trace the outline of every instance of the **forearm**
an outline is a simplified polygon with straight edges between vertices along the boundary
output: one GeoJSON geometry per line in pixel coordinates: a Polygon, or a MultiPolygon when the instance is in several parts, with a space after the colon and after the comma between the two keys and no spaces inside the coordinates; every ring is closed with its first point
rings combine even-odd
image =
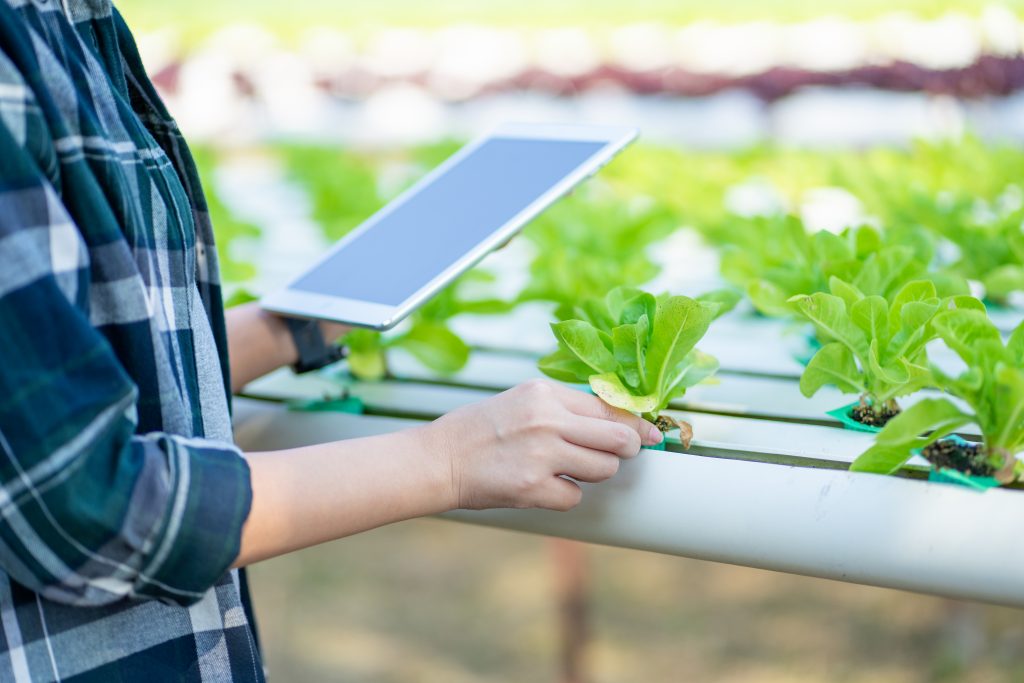
{"type": "Polygon", "coordinates": [[[384,435],[281,451],[249,454],[253,495],[251,511],[243,529],[241,551],[235,565],[240,566],[371,529],[394,522],[442,512],[454,507],[450,464],[446,465],[440,449],[431,446],[425,429],[420,428],[384,435]]]}

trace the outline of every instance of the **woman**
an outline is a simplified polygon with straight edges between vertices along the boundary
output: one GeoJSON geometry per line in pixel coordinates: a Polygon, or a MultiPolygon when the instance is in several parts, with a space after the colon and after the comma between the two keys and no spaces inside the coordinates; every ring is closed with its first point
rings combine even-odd
{"type": "Polygon", "coordinates": [[[409,431],[286,451],[242,454],[231,442],[229,390],[282,365],[315,366],[328,360],[323,338],[342,329],[287,322],[249,306],[223,314],[213,236],[193,163],[180,134],[145,75],[130,33],[108,0],[0,0],[0,506],[0,642],[0,681],[263,680],[242,571],[249,563],[393,522],[456,508],[533,507],[566,510],[580,502],[580,488],[566,477],[595,483],[613,475],[620,460],[661,439],[654,426],[584,394],[545,382],[533,382],[409,431]]]}

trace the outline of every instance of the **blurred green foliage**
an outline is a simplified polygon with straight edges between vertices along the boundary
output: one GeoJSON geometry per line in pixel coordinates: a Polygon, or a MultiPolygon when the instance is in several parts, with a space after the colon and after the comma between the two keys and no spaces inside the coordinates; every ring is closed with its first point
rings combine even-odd
{"type": "Polygon", "coordinates": [[[377,178],[378,173],[372,160],[363,155],[343,151],[337,147],[283,144],[275,147],[274,151],[282,160],[288,177],[302,186],[312,201],[313,217],[329,241],[338,240],[380,208],[385,202],[378,190],[377,178]]]}
{"type": "Polygon", "coordinates": [[[974,137],[955,142],[916,143],[909,151],[874,150],[860,158],[839,157],[835,165],[836,180],[860,198],[871,213],[881,216],[888,226],[923,226],[956,247],[946,259],[949,268],[965,277],[983,282],[989,299],[1002,303],[1014,291],[1024,290],[1024,187],[1021,172],[1024,155],[1018,147],[986,145],[974,137]]]}
{"type": "Polygon", "coordinates": [[[600,297],[616,286],[638,286],[654,278],[659,270],[648,254],[646,246],[663,239],[677,227],[674,214],[667,206],[642,198],[630,202],[598,186],[597,191],[580,190],[578,194],[564,200],[541,215],[524,230],[524,237],[534,244],[536,255],[530,267],[530,281],[518,297],[522,301],[541,300],[558,304],[557,317],[564,318],[579,301],[600,297]]]}
{"type": "Polygon", "coordinates": [[[255,265],[235,257],[235,251],[238,240],[247,238],[252,239],[258,238],[262,232],[257,226],[239,219],[222,201],[216,187],[216,169],[218,158],[216,151],[208,147],[194,147],[192,152],[203,187],[208,210],[217,240],[221,281],[233,285],[245,282],[256,275],[257,269],[255,265]]]}
{"type": "MultiPolygon", "coordinates": [[[[1006,145],[988,144],[969,137],[958,141],[920,142],[901,149],[818,151],[764,145],[732,152],[696,152],[642,145],[627,150],[596,178],[542,214],[524,229],[523,237],[534,249],[527,284],[512,301],[499,301],[487,294],[487,275],[477,270],[418,311],[406,328],[383,339],[361,332],[349,340],[359,353],[351,366],[365,378],[384,375],[388,348],[402,347],[442,375],[459,370],[468,356],[468,349],[446,324],[461,313],[500,313],[525,300],[555,303],[557,318],[564,319],[578,302],[600,296],[617,286],[641,287],[658,275],[656,245],[678,229],[693,229],[720,252],[723,277],[747,293],[757,308],[768,315],[791,316],[790,296],[827,292],[832,275],[850,280],[879,253],[907,252],[907,277],[932,279],[942,296],[964,292],[964,278],[982,282],[992,300],[1005,303],[1014,291],[1024,291],[1024,195],[1018,173],[1024,166],[1024,151],[1006,145]],[[799,219],[809,195],[823,188],[839,188],[863,209],[863,220],[877,227],[855,225],[839,235],[812,230],[799,219]]],[[[309,193],[313,217],[328,243],[337,240],[455,151],[458,141],[442,141],[437,144],[370,153],[329,146],[273,144],[262,151],[279,159],[287,177],[309,193]]],[[[223,278],[229,286],[245,284],[259,269],[234,257],[236,241],[259,237],[258,228],[236,218],[218,197],[214,177],[218,152],[199,148],[197,155],[221,252],[223,278]]]]}
{"type": "Polygon", "coordinates": [[[413,313],[408,324],[393,334],[383,334],[372,330],[358,329],[351,331],[343,340],[349,350],[348,367],[352,375],[363,380],[378,380],[387,376],[389,370],[387,355],[389,349],[399,348],[412,355],[425,367],[441,376],[454,374],[463,368],[469,359],[470,347],[448,327],[448,320],[460,314],[494,314],[507,312],[514,304],[495,298],[478,296],[473,293],[474,287],[491,283],[494,277],[484,271],[470,270],[413,313]]]}

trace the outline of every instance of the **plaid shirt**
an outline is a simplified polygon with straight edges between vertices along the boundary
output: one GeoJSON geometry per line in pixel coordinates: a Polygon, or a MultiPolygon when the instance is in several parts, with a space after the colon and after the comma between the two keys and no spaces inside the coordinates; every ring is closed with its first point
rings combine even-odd
{"type": "Polygon", "coordinates": [[[230,570],[251,501],[249,469],[231,439],[225,333],[212,231],[194,166],[183,140],[144,73],[130,34],[109,0],[0,0],[0,575],[0,681],[262,681],[262,667],[245,599],[244,577],[230,570]]]}

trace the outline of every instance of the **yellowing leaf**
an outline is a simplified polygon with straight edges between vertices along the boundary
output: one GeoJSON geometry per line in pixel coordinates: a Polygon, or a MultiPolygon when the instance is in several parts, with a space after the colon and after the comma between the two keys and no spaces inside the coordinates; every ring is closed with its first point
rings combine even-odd
{"type": "Polygon", "coordinates": [[[612,372],[590,377],[589,383],[595,394],[611,405],[635,413],[650,413],[658,407],[658,397],[653,394],[635,395],[622,382],[616,373],[612,372]]]}

